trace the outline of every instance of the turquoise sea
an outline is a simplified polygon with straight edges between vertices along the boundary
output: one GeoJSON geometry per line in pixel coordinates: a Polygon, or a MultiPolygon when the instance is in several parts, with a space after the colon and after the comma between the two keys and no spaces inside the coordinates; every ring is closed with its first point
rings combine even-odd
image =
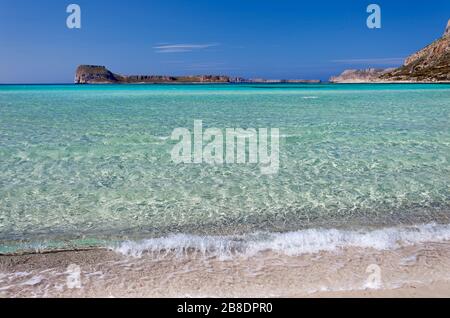
{"type": "Polygon", "coordinates": [[[148,85],[138,86],[0,85],[0,254],[24,249],[69,248],[88,246],[103,246],[126,240],[156,239],[176,234],[213,238],[218,236],[263,237],[271,234],[318,230],[361,231],[431,224],[446,226],[450,221],[450,85],[379,84],[375,85],[148,85]],[[276,175],[262,175],[258,166],[253,164],[218,165],[173,163],[170,153],[176,143],[169,138],[175,128],[184,127],[193,130],[194,120],[202,120],[205,128],[278,128],[280,132],[280,168],[276,175]]]}

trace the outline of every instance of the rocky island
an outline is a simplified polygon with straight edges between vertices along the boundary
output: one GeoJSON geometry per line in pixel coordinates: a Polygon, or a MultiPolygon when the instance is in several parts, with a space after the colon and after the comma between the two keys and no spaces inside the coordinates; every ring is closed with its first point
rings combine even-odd
{"type": "Polygon", "coordinates": [[[398,68],[388,69],[374,69],[370,68],[365,70],[347,70],[338,76],[330,78],[330,82],[335,83],[393,83],[398,82],[411,83],[425,83],[450,82],[450,19],[443,36],[426,47],[407,58],[402,66],[398,68]]]}
{"type": "Polygon", "coordinates": [[[233,78],[226,76],[203,75],[197,76],[182,76],[178,77],[172,76],[146,75],[138,75],[126,76],[113,73],[104,66],[90,65],[79,65],[76,71],[75,80],[75,84],[124,84],[169,83],[227,83],[240,80],[237,78],[233,78]]]}
{"type": "Polygon", "coordinates": [[[272,83],[320,83],[320,80],[277,80],[255,79],[246,79],[238,77],[233,77],[218,75],[174,76],[148,75],[138,75],[126,76],[113,73],[104,66],[90,65],[79,65],[76,71],[75,80],[75,84],[147,84],[192,83],[272,83]]]}

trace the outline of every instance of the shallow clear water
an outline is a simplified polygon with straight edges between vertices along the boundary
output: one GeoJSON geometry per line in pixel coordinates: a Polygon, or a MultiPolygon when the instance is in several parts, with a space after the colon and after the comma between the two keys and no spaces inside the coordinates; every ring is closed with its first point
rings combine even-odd
{"type": "Polygon", "coordinates": [[[60,86],[0,86],[0,252],[18,241],[28,244],[47,241],[86,245],[102,241],[158,237],[175,233],[215,235],[295,231],[312,228],[360,229],[431,223],[450,223],[450,85],[250,85],[60,86]],[[174,128],[183,127],[193,130],[194,120],[202,120],[204,127],[231,128],[280,128],[280,169],[276,175],[262,175],[258,165],[194,165],[173,163],[170,154],[175,142],[169,139],[174,128]]]}

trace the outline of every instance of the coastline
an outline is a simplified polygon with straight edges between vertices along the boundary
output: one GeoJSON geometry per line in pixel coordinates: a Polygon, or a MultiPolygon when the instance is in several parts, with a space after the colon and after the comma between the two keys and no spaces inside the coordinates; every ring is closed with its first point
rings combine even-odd
{"type": "Polygon", "coordinates": [[[357,80],[345,80],[341,81],[331,81],[327,83],[330,84],[449,84],[450,80],[448,81],[419,81],[407,80],[387,81],[373,81],[367,80],[369,81],[357,80]]]}
{"type": "Polygon", "coordinates": [[[410,232],[386,230],[365,234],[339,235],[335,232],[324,232],[322,236],[315,230],[308,232],[309,236],[292,233],[281,233],[267,242],[255,241],[242,246],[243,238],[232,242],[212,237],[174,236],[137,242],[127,242],[108,248],[87,248],[71,250],[56,250],[0,256],[0,297],[193,297],[242,297],[247,298],[270,297],[446,297],[450,291],[450,239],[444,225],[439,232],[429,224],[428,231],[410,232]],[[69,282],[75,278],[81,284],[76,288],[70,287],[69,282]]]}
{"type": "Polygon", "coordinates": [[[370,85],[374,84],[385,85],[403,85],[407,84],[416,85],[445,85],[450,84],[450,81],[427,82],[407,81],[391,81],[369,82],[360,81],[342,82],[327,82],[323,81],[319,83],[302,82],[294,83],[265,83],[253,82],[231,83],[207,83],[191,82],[175,83],[177,82],[169,83],[107,83],[109,82],[101,83],[88,83],[84,84],[72,83],[0,83],[0,87],[15,86],[60,86],[83,87],[91,87],[114,86],[137,86],[135,87],[144,86],[192,86],[190,85],[199,86],[247,86],[245,85],[259,86],[263,87],[273,85],[288,86],[305,85],[318,86],[322,85],[324,86],[331,85],[329,86],[352,85],[370,85]]]}
{"type": "Polygon", "coordinates": [[[207,316],[228,313],[276,314],[282,311],[303,312],[302,299],[315,309],[338,309],[334,306],[316,306],[314,299],[355,299],[351,309],[363,299],[450,298],[450,15],[450,1],[389,3],[381,2],[233,1],[140,1],[122,2],[81,1],[66,3],[4,0],[1,6],[3,31],[0,70],[0,301],[16,303],[24,299],[138,299],[149,311],[207,316]]]}
{"type": "Polygon", "coordinates": [[[382,251],[371,249],[352,248],[294,256],[284,255],[268,251],[251,258],[234,257],[227,259],[220,259],[213,257],[205,257],[192,251],[182,257],[165,252],[158,257],[151,255],[144,255],[140,257],[128,257],[109,250],[92,250],[0,257],[0,297],[169,297],[195,298],[204,296],[215,297],[280,297],[284,298],[299,297],[311,298],[336,297],[446,297],[450,291],[450,276],[447,270],[450,263],[450,242],[421,244],[399,249],[382,251]],[[70,269],[73,265],[80,268],[80,288],[68,288],[67,279],[74,276],[70,269]],[[376,264],[381,269],[380,285],[370,285],[370,268],[376,264]]]}

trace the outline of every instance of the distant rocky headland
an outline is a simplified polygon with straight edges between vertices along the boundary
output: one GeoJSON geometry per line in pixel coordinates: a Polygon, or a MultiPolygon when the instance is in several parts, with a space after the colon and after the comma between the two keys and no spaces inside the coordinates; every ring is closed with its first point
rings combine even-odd
{"type": "Polygon", "coordinates": [[[226,83],[240,80],[237,78],[231,78],[227,76],[215,76],[211,75],[191,76],[182,76],[178,77],[172,76],[146,75],[135,75],[127,76],[113,73],[104,66],[90,65],[81,65],[76,69],[75,82],[77,84],[123,84],[168,83],[226,83]]]}
{"type": "Polygon", "coordinates": [[[381,69],[370,68],[362,70],[354,69],[350,70],[346,70],[338,76],[330,78],[330,82],[335,83],[357,83],[374,82],[378,80],[381,76],[394,70],[394,68],[388,69],[381,69]]]}
{"type": "Polygon", "coordinates": [[[256,83],[275,84],[279,83],[284,84],[295,84],[299,83],[312,84],[316,84],[321,83],[321,80],[313,80],[295,79],[245,79],[247,80],[243,80],[243,82],[250,83],[256,83]]]}
{"type": "Polygon", "coordinates": [[[220,75],[173,76],[147,75],[137,75],[127,76],[113,73],[104,66],[90,65],[79,65],[76,71],[75,80],[75,84],[148,84],[181,83],[320,83],[320,80],[280,80],[252,79],[246,79],[238,77],[232,77],[220,75]]]}
{"type": "Polygon", "coordinates": [[[330,78],[330,82],[337,83],[383,83],[400,82],[425,83],[450,82],[450,19],[443,36],[426,47],[407,58],[402,66],[398,68],[386,69],[376,69],[370,68],[363,70],[347,70],[338,76],[330,78]]]}

